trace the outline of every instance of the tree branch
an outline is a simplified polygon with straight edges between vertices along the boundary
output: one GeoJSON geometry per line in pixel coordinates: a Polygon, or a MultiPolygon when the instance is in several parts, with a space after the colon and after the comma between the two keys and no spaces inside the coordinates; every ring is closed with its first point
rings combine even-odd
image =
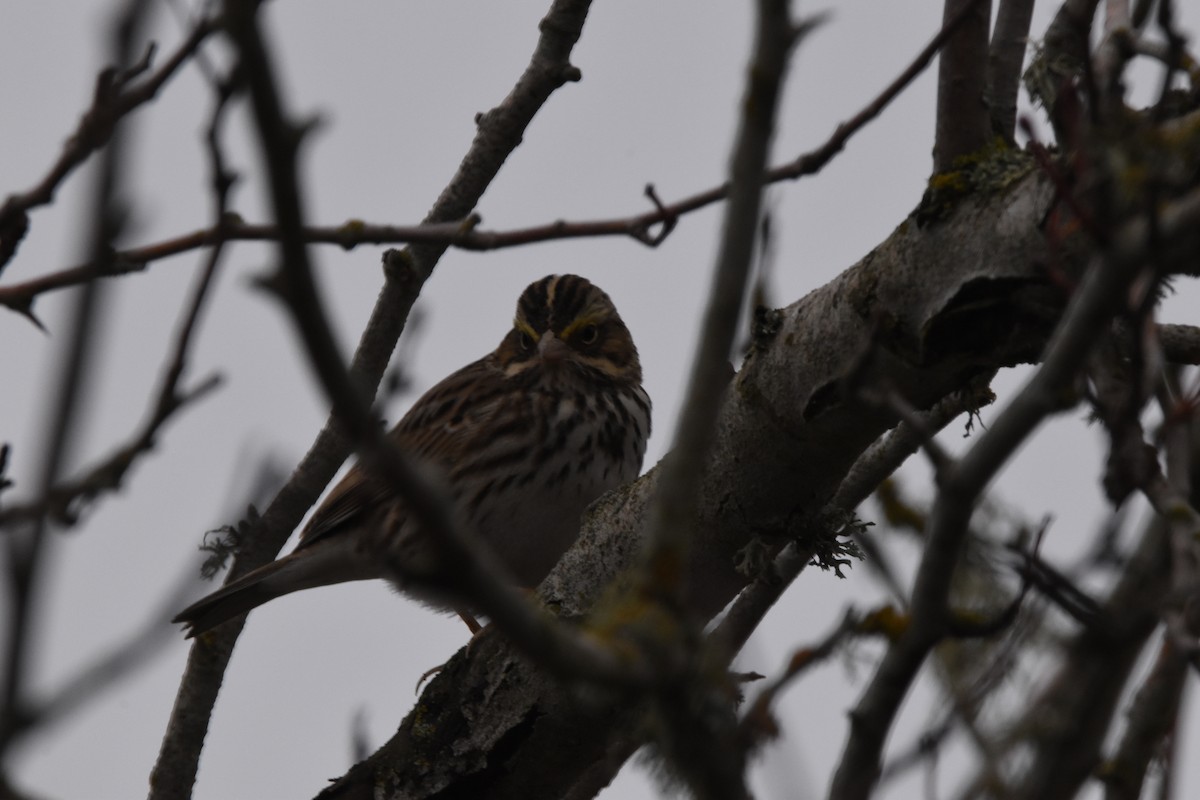
{"type": "Polygon", "coordinates": [[[1010,143],[1014,143],[1017,103],[1024,58],[1028,43],[1034,0],[1000,0],[995,27],[991,39],[988,60],[988,97],[990,109],[992,131],[1010,143]]]}
{"type": "MultiPolygon", "coordinates": [[[[956,392],[944,398],[926,412],[921,413],[919,425],[903,421],[865,450],[850,468],[834,496],[818,517],[817,525],[829,520],[842,521],[868,498],[873,491],[920,448],[922,442],[965,412],[973,412],[995,399],[984,384],[979,391],[956,392]]],[[[710,636],[713,646],[722,650],[731,659],[739,652],[763,618],[813,558],[812,550],[803,548],[796,540],[788,543],[770,565],[741,592],[710,636]]],[[[821,536],[846,535],[845,531],[830,527],[821,536]]]]}
{"type": "Polygon", "coordinates": [[[958,158],[981,151],[991,139],[991,125],[985,99],[988,95],[987,74],[987,55],[991,0],[944,0],[944,23],[965,15],[957,31],[950,37],[941,53],[938,74],[938,94],[934,151],[934,173],[952,171],[958,158]]]}

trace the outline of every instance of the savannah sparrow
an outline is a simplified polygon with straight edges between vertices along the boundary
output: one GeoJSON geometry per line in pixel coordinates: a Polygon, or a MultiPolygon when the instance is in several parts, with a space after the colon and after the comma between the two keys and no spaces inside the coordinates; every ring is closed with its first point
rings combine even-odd
{"type": "MultiPolygon", "coordinates": [[[[650,399],[642,387],[637,347],[607,294],[580,276],[554,274],[529,285],[518,300],[514,324],[495,351],[453,373],[426,392],[388,434],[393,443],[444,479],[459,519],[492,550],[518,587],[536,587],[576,538],[583,510],[603,493],[638,476],[650,430],[650,399]]],[[[193,636],[282,595],[302,589],[352,580],[387,578],[403,591],[438,606],[464,611],[451,600],[401,580],[385,562],[394,557],[420,574],[430,569],[434,550],[393,492],[355,465],[316,510],[291,554],[260,568],[191,605],[177,616],[193,636]]]]}

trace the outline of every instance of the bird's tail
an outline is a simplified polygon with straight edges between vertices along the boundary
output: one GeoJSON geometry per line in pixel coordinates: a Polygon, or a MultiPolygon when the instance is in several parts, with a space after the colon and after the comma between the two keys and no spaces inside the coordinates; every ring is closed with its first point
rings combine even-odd
{"type": "Polygon", "coordinates": [[[187,638],[191,638],[273,599],[300,590],[342,582],[372,578],[379,576],[365,567],[363,562],[354,558],[340,543],[321,542],[298,550],[285,557],[257,569],[201,599],[180,612],[172,621],[186,625],[187,638]]]}

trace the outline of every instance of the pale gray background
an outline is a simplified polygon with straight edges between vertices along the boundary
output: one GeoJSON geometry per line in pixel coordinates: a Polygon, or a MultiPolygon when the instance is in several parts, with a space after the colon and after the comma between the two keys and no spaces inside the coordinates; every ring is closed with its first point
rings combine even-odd
{"type": "MultiPolygon", "coordinates": [[[[83,663],[140,625],[199,559],[194,549],[204,531],[226,521],[246,465],[268,452],[293,465],[326,417],[327,407],[277,306],[248,285],[272,258],[264,247],[240,244],[231,251],[194,350],[190,378],[220,370],[226,387],[170,425],[118,497],[107,498],[80,528],[55,539],[35,657],[39,686],[50,692],[83,663]]],[[[449,178],[473,135],[473,115],[497,103],[526,64],[546,2],[321,2],[267,3],[265,13],[293,112],[320,114],[327,124],[309,141],[304,173],[310,222],[416,223],[449,178]]],[[[486,229],[629,214],[646,209],[641,187],[651,181],[668,201],[722,181],[749,44],[750,4],[685,0],[615,0],[595,4],[573,59],[585,78],[555,93],[480,205],[486,229]]],[[[411,705],[416,677],[466,643],[462,623],[429,612],[375,584],[354,584],[294,595],[253,612],[233,659],[214,715],[195,795],[200,800],[307,797],[348,767],[351,718],[362,710],[373,745],[385,740],[411,705]]],[[[718,207],[688,217],[657,252],[621,239],[551,243],[491,254],[449,252],[420,299],[427,319],[410,365],[418,392],[496,345],[510,322],[516,297],[528,281],[554,271],[579,271],[609,291],[638,342],[656,414],[647,467],[669,444],[718,233],[718,207]]],[[[776,302],[787,303],[829,280],[882,240],[919,200],[930,166],[935,88],[931,70],[817,178],[771,188],[777,235],[776,302]]],[[[0,25],[0,193],[26,189],[43,175],[90,97],[110,4],[97,2],[10,3],[0,25]]],[[[786,92],[776,162],[813,147],[882,88],[938,29],[941,3],[847,0],[799,52],[786,92]]],[[[15,773],[24,788],[54,798],[129,798],[143,795],[188,648],[181,635],[160,657],[70,723],[30,742],[15,773]]],[[[86,464],[124,439],[141,419],[201,254],[155,263],[147,273],[113,281],[100,379],[87,397],[88,424],[73,463],[86,464]]],[[[190,68],[133,118],[136,196],[128,244],[151,242],[209,224],[207,174],[200,141],[210,103],[201,77],[190,68]]],[[[1101,455],[1098,435],[1076,413],[1051,425],[1004,471],[998,489],[1031,519],[1055,515],[1047,553],[1075,553],[1105,514],[1097,487],[1101,455]]],[[[807,797],[822,791],[845,739],[845,712],[868,676],[875,646],[816,670],[787,694],[781,708],[787,738],[759,760],[754,781],[765,797],[807,797]]],[[[63,293],[38,301],[50,337],[12,313],[0,313],[0,438],[12,443],[17,494],[30,486],[43,412],[65,330],[63,293]]],[[[792,648],[822,635],[850,598],[864,608],[881,597],[861,569],[842,582],[826,573],[807,573],[767,620],[743,657],[744,667],[774,674],[792,648]]],[[[52,207],[34,212],[30,234],[2,281],[20,281],[79,261],[89,179],[77,175],[52,207]]],[[[314,250],[325,295],[348,354],[380,285],[379,248],[314,250]]],[[[641,765],[630,765],[606,797],[652,796],[658,792],[641,765]]],[[[234,207],[250,220],[264,220],[258,176],[247,172],[234,207]]],[[[229,150],[236,169],[253,163],[243,114],[229,120],[229,150]]],[[[930,718],[928,687],[912,696],[897,730],[911,734],[930,718]]],[[[1187,286],[1166,304],[1166,321],[1196,321],[1194,287],[1187,286]]],[[[155,34],[167,54],[180,36],[175,18],[160,7],[155,34]]],[[[952,750],[939,771],[946,790],[964,767],[952,750]]],[[[928,471],[918,464],[906,480],[913,492],[928,496],[928,471]]],[[[1197,8],[1183,3],[1184,29],[1197,31],[1197,8]]],[[[1181,798],[1200,792],[1195,773],[1179,787],[1181,798]]],[[[1033,28],[1041,33],[1054,7],[1042,4],[1033,28]]],[[[1019,375],[997,382],[1002,400],[1019,384],[1019,375]]],[[[408,395],[388,410],[394,420],[416,396],[408,395]]],[[[949,447],[963,446],[958,426],[944,437],[949,447]]],[[[1192,724],[1181,753],[1198,741],[1192,724]]]]}

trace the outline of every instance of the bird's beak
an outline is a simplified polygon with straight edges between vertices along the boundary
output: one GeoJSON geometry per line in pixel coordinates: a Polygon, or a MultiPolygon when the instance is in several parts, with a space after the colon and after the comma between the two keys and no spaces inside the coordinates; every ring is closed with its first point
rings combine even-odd
{"type": "Polygon", "coordinates": [[[538,345],[539,356],[547,365],[555,365],[565,360],[569,353],[569,347],[551,331],[546,331],[540,338],[538,345]]]}

